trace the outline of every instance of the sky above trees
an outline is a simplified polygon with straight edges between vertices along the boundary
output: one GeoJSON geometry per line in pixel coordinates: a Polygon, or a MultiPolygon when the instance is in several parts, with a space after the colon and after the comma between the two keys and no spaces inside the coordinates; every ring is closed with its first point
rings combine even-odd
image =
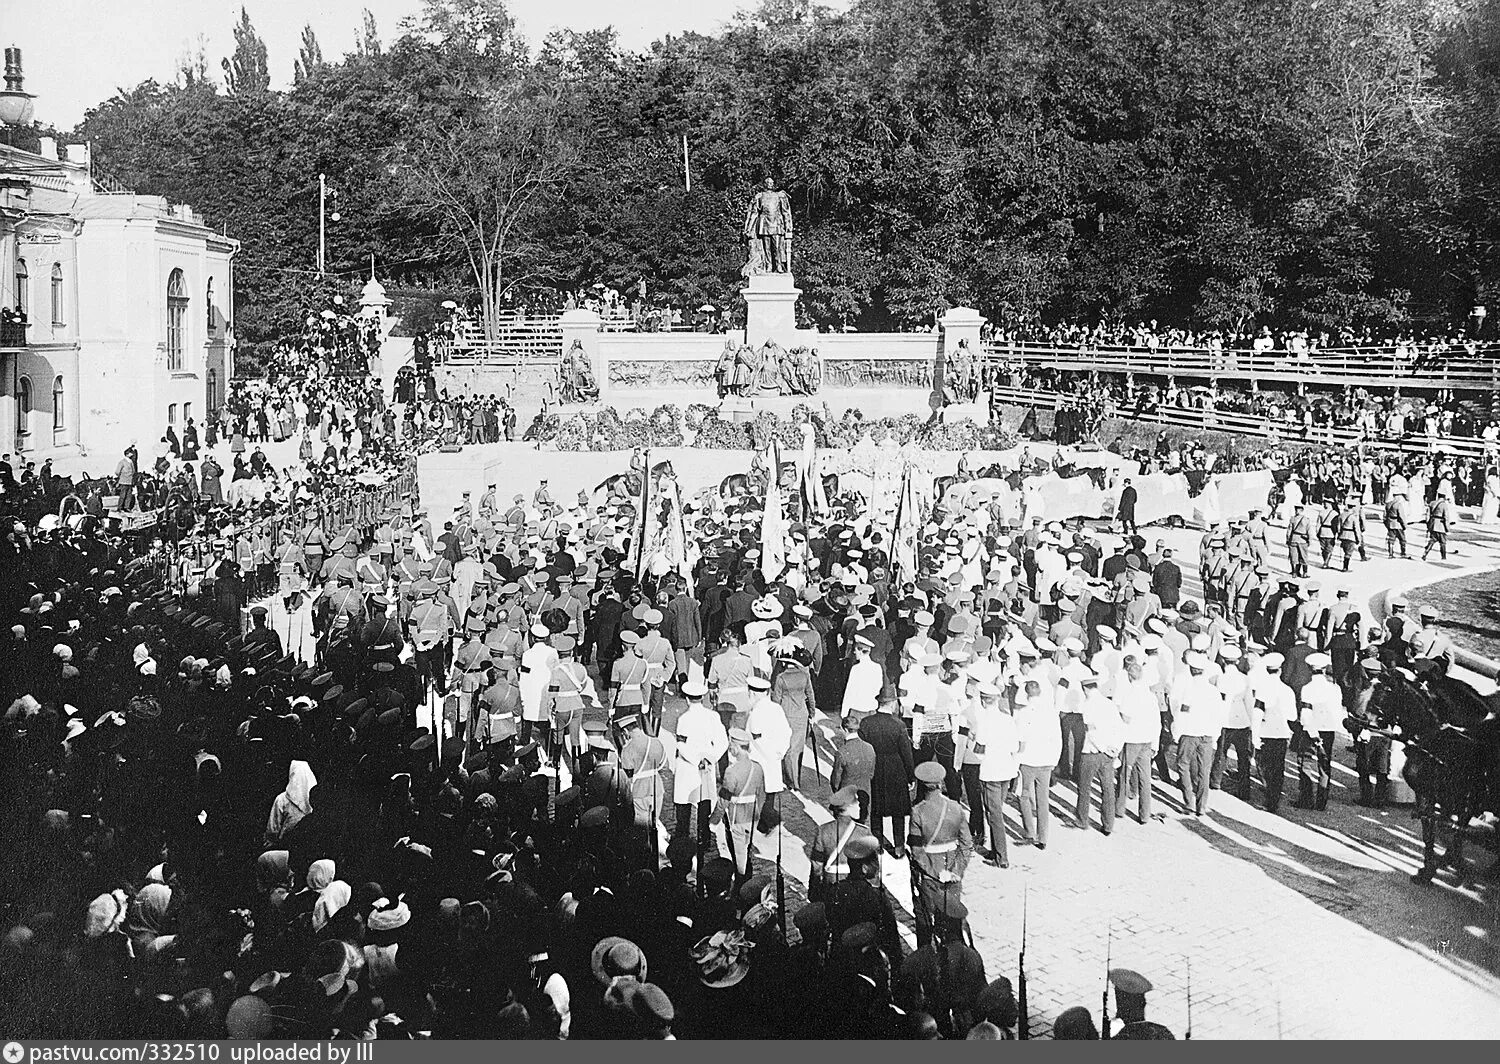
{"type": "Polygon", "coordinates": [[[1455,323],[1496,279],[1500,213],[1500,0],[1457,7],[1438,0],[1019,0],[1005,5],[859,0],[845,14],[778,0],[712,34],[683,34],[634,51],[607,32],[559,32],[531,45],[499,0],[431,0],[410,34],[382,31],[350,54],[312,36],[287,45],[303,75],[285,91],[267,83],[254,25],[233,14],[238,40],[226,72],[213,56],[171,81],[147,82],[102,101],[79,127],[108,171],[131,186],[195,205],[243,241],[236,324],[249,342],[273,336],[296,312],[315,253],[317,172],[339,188],[342,221],[331,237],[331,267],[352,275],[375,254],[385,277],[427,283],[491,310],[598,281],[687,305],[737,306],[742,208],[753,184],[769,173],[787,186],[799,224],[792,257],[809,323],[880,328],[919,326],[950,305],[974,305],[993,319],[1073,316],[1163,320],[1230,329],[1259,323],[1323,328],[1455,323]],[[682,137],[690,144],[692,191],[682,181],[682,137]]]}

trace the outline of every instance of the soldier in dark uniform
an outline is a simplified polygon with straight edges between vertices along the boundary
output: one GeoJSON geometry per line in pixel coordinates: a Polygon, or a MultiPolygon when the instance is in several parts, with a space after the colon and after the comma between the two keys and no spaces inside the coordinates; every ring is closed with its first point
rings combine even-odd
{"type": "Polygon", "coordinates": [[[363,659],[364,668],[368,669],[377,661],[398,662],[404,645],[399,623],[396,618],[389,616],[389,600],[383,593],[368,597],[369,618],[359,632],[358,643],[363,659]]]}
{"type": "Polygon", "coordinates": [[[278,659],[283,656],[282,644],[279,634],[268,625],[268,610],[265,606],[257,605],[250,609],[251,629],[244,637],[243,645],[247,653],[258,647],[267,647],[272,657],[278,659]]]}
{"type": "Polygon", "coordinates": [[[862,924],[871,924],[875,931],[875,940],[888,957],[900,957],[901,943],[891,902],[879,880],[879,843],[872,837],[852,838],[845,851],[850,865],[850,875],[830,891],[826,904],[829,927],[833,941],[838,942],[852,929],[862,924]]]}
{"type": "Polygon", "coordinates": [[[859,811],[858,818],[862,823],[868,819],[876,764],[876,753],[873,746],[859,736],[861,716],[851,712],[843,721],[844,741],[835,754],[829,777],[829,786],[836,791],[846,788],[853,788],[857,794],[859,811]]]}
{"type": "Polygon", "coordinates": [[[915,769],[922,796],[912,809],[910,827],[907,839],[911,860],[916,909],[914,914],[919,945],[925,945],[932,937],[932,915],[945,895],[962,897],[962,879],[975,847],[964,807],[942,792],[946,774],[942,766],[934,762],[925,762],[915,769]]]}
{"type": "Polygon", "coordinates": [[[872,832],[858,821],[862,811],[860,796],[853,786],[847,786],[834,792],[829,801],[830,810],[836,815],[833,820],[817,826],[809,848],[810,876],[808,887],[808,898],[813,901],[822,901],[849,873],[850,867],[847,852],[850,842],[857,838],[873,838],[872,832]]]}

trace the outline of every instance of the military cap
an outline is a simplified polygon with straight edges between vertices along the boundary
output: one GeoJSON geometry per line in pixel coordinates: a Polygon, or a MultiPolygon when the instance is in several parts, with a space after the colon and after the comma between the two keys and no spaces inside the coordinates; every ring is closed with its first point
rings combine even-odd
{"type": "Polygon", "coordinates": [[[553,642],[553,647],[560,656],[573,653],[576,647],[576,640],[570,636],[563,634],[557,636],[553,642]]]}
{"type": "Polygon", "coordinates": [[[1331,658],[1327,653],[1317,652],[1307,656],[1306,663],[1309,668],[1315,671],[1322,671],[1327,669],[1331,663],[1331,658]]]}
{"type": "Polygon", "coordinates": [[[746,683],[750,689],[761,691],[768,691],[770,688],[770,681],[764,677],[757,674],[750,676],[746,683]]]}
{"type": "Polygon", "coordinates": [[[690,699],[702,699],[707,693],[707,686],[702,680],[692,679],[683,683],[681,687],[681,692],[684,697],[690,699]]]}
{"type": "Polygon", "coordinates": [[[931,785],[942,784],[945,780],[946,774],[942,766],[935,761],[926,761],[916,767],[915,772],[916,779],[923,783],[931,785]]]}
{"type": "Polygon", "coordinates": [[[874,857],[878,851],[879,845],[873,836],[859,835],[851,838],[845,847],[844,853],[852,861],[868,860],[874,857]]]}
{"type": "Polygon", "coordinates": [[[1269,670],[1279,670],[1284,664],[1284,656],[1278,652],[1273,652],[1263,656],[1260,660],[1260,664],[1265,668],[1269,670]]]}
{"type": "Polygon", "coordinates": [[[1360,664],[1363,669],[1369,672],[1376,673],[1382,672],[1384,668],[1382,662],[1375,658],[1365,658],[1360,664]]]}
{"type": "Polygon", "coordinates": [[[579,821],[579,827],[586,829],[597,829],[609,826],[610,816],[609,807],[600,804],[589,809],[582,814],[579,821]]]}
{"type": "Polygon", "coordinates": [[[1108,977],[1116,992],[1117,997],[1121,995],[1129,996],[1142,997],[1153,989],[1153,984],[1144,976],[1130,969],[1115,968],[1108,971],[1108,977]]]}
{"type": "Polygon", "coordinates": [[[748,744],[752,739],[747,729],[737,727],[729,730],[728,735],[729,741],[738,744],[748,744]]]}

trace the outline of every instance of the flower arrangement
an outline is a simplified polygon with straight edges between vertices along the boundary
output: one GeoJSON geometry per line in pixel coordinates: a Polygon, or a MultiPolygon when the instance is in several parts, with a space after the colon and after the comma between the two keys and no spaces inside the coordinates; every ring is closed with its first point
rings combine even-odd
{"type": "Polygon", "coordinates": [[[888,444],[936,451],[1003,450],[1018,444],[1018,436],[993,423],[980,426],[969,418],[928,427],[926,419],[914,413],[868,420],[859,411],[848,410],[836,419],[825,405],[821,414],[806,404],[799,404],[788,419],[764,410],[751,422],[722,421],[714,408],[695,403],[684,411],[670,403],[648,414],[639,408],[629,411],[623,420],[617,410],[606,406],[593,416],[578,414],[544,417],[536,430],[536,439],[564,451],[627,450],[634,448],[691,446],[703,449],[734,450],[763,449],[774,436],[786,450],[802,447],[802,424],[811,421],[819,448],[849,451],[868,439],[875,446],[888,444]]]}

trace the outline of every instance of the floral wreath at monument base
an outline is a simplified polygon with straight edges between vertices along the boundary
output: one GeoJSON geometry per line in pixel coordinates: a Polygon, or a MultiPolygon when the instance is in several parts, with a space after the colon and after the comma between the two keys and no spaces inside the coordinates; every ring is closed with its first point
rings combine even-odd
{"type": "Polygon", "coordinates": [[[1017,435],[992,424],[980,426],[968,418],[928,427],[926,417],[916,414],[870,419],[851,409],[836,417],[826,403],[818,410],[805,403],[795,406],[789,419],[764,410],[752,420],[740,422],[719,419],[717,407],[694,403],[684,410],[675,404],[664,404],[648,414],[643,408],[631,408],[622,415],[615,407],[605,407],[592,414],[578,413],[549,414],[538,422],[533,439],[540,444],[550,444],[560,451],[611,451],[653,447],[691,447],[704,449],[757,450],[766,447],[774,435],[785,449],[799,449],[803,443],[802,425],[812,423],[818,448],[849,451],[867,437],[877,446],[888,442],[933,451],[1005,450],[1022,442],[1017,435]]]}

